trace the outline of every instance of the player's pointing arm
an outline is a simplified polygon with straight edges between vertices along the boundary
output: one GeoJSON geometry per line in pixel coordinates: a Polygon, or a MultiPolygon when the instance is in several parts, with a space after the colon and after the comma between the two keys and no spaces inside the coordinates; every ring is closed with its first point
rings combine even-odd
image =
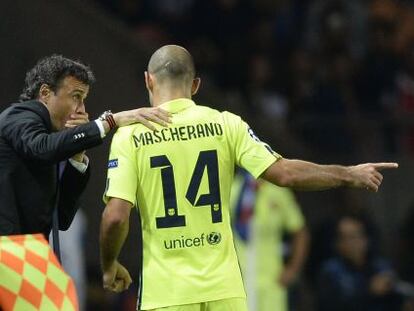
{"type": "Polygon", "coordinates": [[[398,163],[368,163],[352,166],[328,165],[321,165],[306,161],[285,159],[280,159],[274,163],[263,173],[261,177],[277,185],[296,189],[307,190],[322,190],[344,186],[349,187],[366,189],[377,193],[382,181],[383,177],[380,171],[386,169],[398,168],[398,163]]]}

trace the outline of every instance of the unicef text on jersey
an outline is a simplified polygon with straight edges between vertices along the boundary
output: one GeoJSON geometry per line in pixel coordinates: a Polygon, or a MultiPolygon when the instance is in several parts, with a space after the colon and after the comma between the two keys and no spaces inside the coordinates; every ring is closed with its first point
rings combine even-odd
{"type": "Polygon", "coordinates": [[[169,250],[176,249],[180,249],[198,247],[203,247],[206,245],[218,245],[221,241],[221,234],[218,232],[212,232],[207,234],[203,233],[198,237],[187,238],[183,236],[176,239],[164,240],[164,245],[165,249],[169,250]]]}

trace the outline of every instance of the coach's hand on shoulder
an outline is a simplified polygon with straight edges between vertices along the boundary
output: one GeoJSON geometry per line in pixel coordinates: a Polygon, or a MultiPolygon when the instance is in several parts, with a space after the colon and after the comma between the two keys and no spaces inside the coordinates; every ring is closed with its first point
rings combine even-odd
{"type": "Polygon", "coordinates": [[[171,113],[168,112],[158,107],[150,107],[146,108],[140,108],[132,110],[124,111],[113,114],[116,124],[120,127],[135,123],[140,123],[142,124],[151,130],[156,130],[155,126],[150,122],[156,123],[162,126],[168,126],[168,123],[171,123],[171,113]]]}
{"type": "Polygon", "coordinates": [[[380,171],[386,169],[393,169],[398,168],[398,163],[384,162],[386,163],[367,163],[354,166],[349,166],[348,171],[350,178],[348,184],[351,187],[357,188],[361,188],[375,192],[377,192],[382,181],[383,177],[380,171]]]}
{"type": "Polygon", "coordinates": [[[110,266],[109,266],[107,270],[103,271],[103,285],[104,289],[119,293],[120,292],[127,290],[132,282],[132,280],[128,270],[117,261],[116,261],[110,266]]]}

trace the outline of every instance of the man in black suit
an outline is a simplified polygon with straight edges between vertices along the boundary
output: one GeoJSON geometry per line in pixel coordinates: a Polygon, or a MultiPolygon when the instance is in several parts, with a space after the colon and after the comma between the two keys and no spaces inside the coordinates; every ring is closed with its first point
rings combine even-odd
{"type": "Polygon", "coordinates": [[[99,145],[107,133],[113,128],[139,122],[151,128],[151,121],[165,125],[169,118],[168,114],[161,109],[143,108],[113,114],[107,110],[99,119],[89,122],[84,101],[88,94],[90,85],[94,82],[94,76],[90,68],[79,62],[57,55],[41,59],[27,74],[25,87],[20,97],[21,102],[12,105],[0,114],[0,235],[41,233],[47,238],[51,230],[54,206],[57,199],[59,229],[67,231],[77,210],[77,203],[87,183],[89,176],[89,161],[83,150],[99,145]]]}

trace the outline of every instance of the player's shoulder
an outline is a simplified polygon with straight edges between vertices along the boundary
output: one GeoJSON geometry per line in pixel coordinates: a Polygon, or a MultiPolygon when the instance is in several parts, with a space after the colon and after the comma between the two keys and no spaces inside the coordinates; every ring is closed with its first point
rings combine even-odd
{"type": "Polygon", "coordinates": [[[218,119],[222,120],[223,123],[238,123],[242,121],[241,117],[231,112],[227,111],[222,111],[206,106],[201,105],[197,105],[196,104],[195,109],[197,109],[204,114],[203,115],[211,117],[213,119],[218,119]]]}
{"type": "Polygon", "coordinates": [[[134,132],[136,125],[127,125],[129,126],[124,126],[117,128],[114,134],[114,138],[115,136],[118,137],[127,135],[131,135],[134,132]]]}
{"type": "Polygon", "coordinates": [[[194,109],[194,110],[205,114],[218,115],[221,113],[220,111],[211,107],[198,104],[195,105],[191,108],[194,109]]]}
{"type": "MultiPolygon", "coordinates": [[[[132,124],[125,126],[119,127],[114,134],[123,136],[126,135],[131,135],[135,133],[140,132],[146,131],[149,129],[140,123],[134,123],[136,124],[132,124]]],[[[155,126],[157,125],[155,124],[154,124],[155,126]]]]}
{"type": "Polygon", "coordinates": [[[117,144],[123,144],[128,142],[132,139],[134,135],[143,131],[147,128],[141,124],[137,123],[126,126],[119,127],[114,134],[112,141],[117,144]]]}

